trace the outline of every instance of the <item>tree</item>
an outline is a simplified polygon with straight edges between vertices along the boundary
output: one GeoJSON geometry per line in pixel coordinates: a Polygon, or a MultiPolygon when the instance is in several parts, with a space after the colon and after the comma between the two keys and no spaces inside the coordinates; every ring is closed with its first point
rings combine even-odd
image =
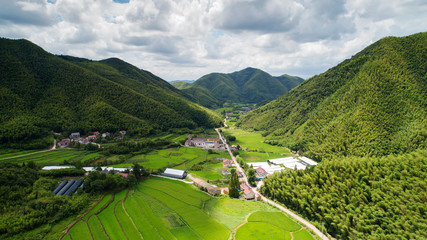
{"type": "Polygon", "coordinates": [[[247,172],[248,180],[248,181],[251,186],[255,186],[256,177],[255,170],[253,168],[249,168],[247,172]]]}
{"type": "Polygon", "coordinates": [[[239,190],[238,192],[239,186],[239,182],[237,174],[235,169],[231,169],[231,175],[229,185],[229,196],[233,198],[238,198],[239,196],[239,190]]]}

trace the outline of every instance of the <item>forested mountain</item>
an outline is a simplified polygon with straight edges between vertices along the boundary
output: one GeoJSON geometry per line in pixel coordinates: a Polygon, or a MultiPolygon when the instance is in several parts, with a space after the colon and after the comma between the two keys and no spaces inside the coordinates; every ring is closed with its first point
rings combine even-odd
{"type": "Polygon", "coordinates": [[[192,98],[178,90],[165,81],[147,71],[141,70],[119,59],[111,59],[96,61],[66,56],[55,56],[26,40],[16,40],[0,39],[0,143],[13,143],[46,137],[50,131],[61,132],[79,131],[85,133],[92,131],[116,131],[124,128],[131,134],[139,134],[144,135],[157,130],[166,130],[174,128],[182,128],[209,127],[218,126],[221,120],[215,113],[192,102],[192,98]]]}
{"type": "Polygon", "coordinates": [[[337,156],[379,156],[409,152],[419,148],[426,148],[427,141],[427,33],[420,33],[405,37],[387,37],[371,45],[356,55],[324,73],[309,79],[291,91],[272,102],[253,111],[239,122],[241,127],[254,129],[263,131],[271,143],[276,143],[284,145],[296,150],[302,150],[307,154],[319,160],[326,157],[337,156]]]}
{"type": "Polygon", "coordinates": [[[197,102],[207,107],[220,107],[224,102],[235,103],[258,103],[267,102],[275,99],[304,81],[302,78],[285,75],[278,77],[274,77],[267,73],[261,70],[253,68],[246,68],[246,69],[228,74],[222,73],[212,73],[202,77],[190,85],[185,86],[181,86],[183,91],[195,98],[197,102]]]}

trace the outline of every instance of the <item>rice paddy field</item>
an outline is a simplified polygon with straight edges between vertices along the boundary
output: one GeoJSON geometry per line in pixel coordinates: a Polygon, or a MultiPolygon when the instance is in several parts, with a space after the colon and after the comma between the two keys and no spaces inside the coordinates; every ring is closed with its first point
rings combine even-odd
{"type": "MultiPolygon", "coordinates": [[[[289,239],[294,228],[299,227],[295,233],[305,237],[304,232],[300,233],[301,227],[276,209],[263,202],[258,202],[224,198],[214,198],[196,189],[192,185],[178,181],[153,177],[142,182],[134,189],[122,191],[112,195],[107,195],[91,210],[83,217],[64,235],[62,239],[137,239],[204,240],[225,240],[232,239],[234,235],[238,239],[289,239]]],[[[314,239],[312,238],[300,238],[304,239],[314,239]]]]}
{"type": "MultiPolygon", "coordinates": [[[[51,165],[58,165],[66,161],[70,162],[79,161],[84,161],[92,158],[99,157],[99,153],[79,150],[65,149],[57,149],[59,150],[45,152],[37,153],[31,155],[18,157],[9,159],[1,160],[3,162],[10,162],[19,164],[26,163],[32,161],[38,165],[42,166],[51,165]]],[[[33,152],[24,151],[16,152],[15,155],[16,156],[24,155],[33,152]]]]}

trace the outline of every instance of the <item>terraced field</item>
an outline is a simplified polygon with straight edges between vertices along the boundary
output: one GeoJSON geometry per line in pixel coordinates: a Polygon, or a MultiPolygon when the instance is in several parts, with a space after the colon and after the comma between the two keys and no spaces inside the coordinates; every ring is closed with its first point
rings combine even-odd
{"type": "MultiPolygon", "coordinates": [[[[93,152],[76,150],[66,149],[58,149],[58,150],[46,152],[39,153],[27,156],[24,156],[16,158],[4,160],[0,160],[3,162],[9,162],[21,164],[25,162],[26,163],[32,161],[41,166],[52,165],[57,165],[66,161],[70,162],[79,161],[84,161],[99,156],[99,153],[95,153],[93,152]]],[[[28,151],[23,152],[27,153],[28,151]]],[[[17,154],[19,153],[14,153],[17,154]]]]}
{"type": "Polygon", "coordinates": [[[290,231],[297,231],[298,235],[308,239],[305,234],[311,235],[277,209],[263,202],[244,201],[235,199],[223,199],[213,198],[205,193],[195,189],[192,185],[177,181],[153,177],[142,182],[134,190],[124,190],[114,195],[107,195],[64,235],[62,239],[119,239],[182,240],[229,240],[235,234],[236,239],[291,239],[290,231]],[[236,228],[247,220],[248,222],[236,230],[236,228]]]}

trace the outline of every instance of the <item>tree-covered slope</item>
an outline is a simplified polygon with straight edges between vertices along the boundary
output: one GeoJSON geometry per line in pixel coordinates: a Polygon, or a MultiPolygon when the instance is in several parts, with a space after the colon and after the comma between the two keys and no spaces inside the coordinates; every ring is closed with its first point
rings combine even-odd
{"type": "MultiPolygon", "coordinates": [[[[267,73],[261,70],[253,68],[246,68],[246,69],[228,74],[220,73],[212,73],[202,77],[192,84],[185,87],[185,91],[195,98],[201,105],[208,106],[205,103],[210,101],[210,97],[206,97],[206,91],[210,92],[212,96],[216,98],[219,103],[229,102],[234,103],[258,103],[270,101],[285,93],[303,81],[303,79],[286,75],[283,75],[279,77],[274,77],[267,73]]],[[[211,106],[218,103],[210,103],[211,106]]]]}
{"type": "Polygon", "coordinates": [[[288,207],[296,211],[313,222],[320,230],[323,224],[328,233],[338,239],[427,239],[427,198],[426,193],[427,181],[427,150],[418,150],[412,153],[395,156],[391,155],[379,158],[365,157],[350,157],[342,159],[324,160],[312,169],[305,171],[288,171],[275,175],[267,177],[260,191],[267,196],[283,203],[288,207]]]}
{"type": "Polygon", "coordinates": [[[316,159],[332,156],[380,156],[395,153],[408,152],[421,147],[426,147],[427,131],[427,33],[420,33],[406,37],[387,37],[373,44],[351,58],[322,74],[309,79],[291,91],[272,102],[253,111],[241,121],[240,126],[264,131],[272,143],[278,143],[296,150],[302,150],[316,159]]]}
{"type": "Polygon", "coordinates": [[[184,81],[173,81],[175,82],[170,82],[170,84],[176,88],[181,90],[186,88],[191,85],[191,83],[184,81]]]}
{"type": "Polygon", "coordinates": [[[97,62],[73,57],[59,57],[46,52],[39,47],[26,40],[16,40],[0,39],[0,143],[20,142],[47,136],[49,131],[80,131],[84,133],[96,130],[103,131],[115,131],[121,129],[126,129],[132,134],[147,134],[152,131],[186,127],[191,128],[202,126],[209,127],[219,125],[220,119],[214,113],[190,101],[191,97],[178,90],[163,80],[146,71],[137,68],[118,59],[109,59],[97,62]]]}

